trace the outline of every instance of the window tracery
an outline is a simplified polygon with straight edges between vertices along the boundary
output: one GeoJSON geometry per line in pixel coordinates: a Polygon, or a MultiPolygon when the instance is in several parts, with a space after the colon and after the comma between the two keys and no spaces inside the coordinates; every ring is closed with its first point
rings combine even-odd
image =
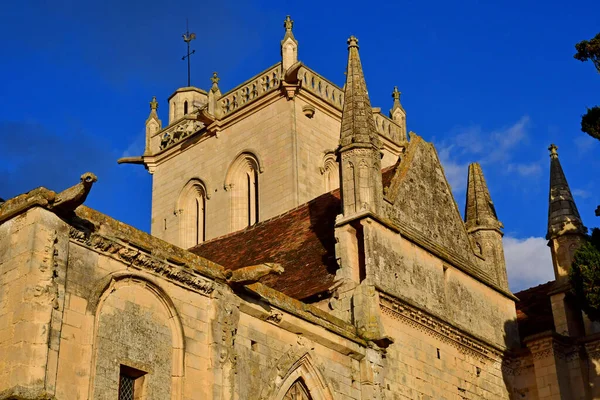
{"type": "Polygon", "coordinates": [[[308,390],[302,380],[299,379],[294,382],[290,388],[286,393],[283,400],[313,400],[309,393],[308,390]]]}

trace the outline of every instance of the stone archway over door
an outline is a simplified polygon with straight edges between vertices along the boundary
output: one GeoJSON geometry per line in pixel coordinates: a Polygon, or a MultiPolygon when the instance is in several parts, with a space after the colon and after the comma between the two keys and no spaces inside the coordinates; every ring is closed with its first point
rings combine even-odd
{"type": "Polygon", "coordinates": [[[292,385],[286,393],[282,400],[313,400],[308,391],[305,385],[301,379],[297,379],[292,385]]]}

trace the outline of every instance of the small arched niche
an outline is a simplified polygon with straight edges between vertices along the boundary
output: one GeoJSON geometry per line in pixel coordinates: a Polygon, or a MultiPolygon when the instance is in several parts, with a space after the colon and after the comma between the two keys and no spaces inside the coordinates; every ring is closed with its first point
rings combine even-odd
{"type": "Polygon", "coordinates": [[[339,168],[334,153],[329,153],[324,156],[322,171],[325,192],[329,192],[338,188],[339,188],[339,168]]]}

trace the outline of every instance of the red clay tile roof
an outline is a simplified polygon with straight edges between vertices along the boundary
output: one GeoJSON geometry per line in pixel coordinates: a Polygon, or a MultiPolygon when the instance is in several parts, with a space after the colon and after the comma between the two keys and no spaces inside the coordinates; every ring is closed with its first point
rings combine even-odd
{"type": "Polygon", "coordinates": [[[555,329],[554,324],[550,299],[548,294],[554,287],[555,281],[551,281],[514,294],[520,301],[516,303],[517,319],[521,341],[528,336],[546,331],[555,329]]]}
{"type": "MultiPolygon", "coordinates": [[[[208,241],[190,249],[191,252],[217,263],[228,269],[234,270],[247,266],[268,262],[280,263],[286,271],[281,275],[268,275],[259,281],[291,297],[302,300],[328,291],[333,284],[338,266],[335,256],[335,241],[334,232],[335,218],[341,211],[340,191],[338,189],[318,197],[283,214],[240,231],[208,241]]],[[[382,170],[384,186],[388,185],[396,168],[390,167],[382,170]]]]}

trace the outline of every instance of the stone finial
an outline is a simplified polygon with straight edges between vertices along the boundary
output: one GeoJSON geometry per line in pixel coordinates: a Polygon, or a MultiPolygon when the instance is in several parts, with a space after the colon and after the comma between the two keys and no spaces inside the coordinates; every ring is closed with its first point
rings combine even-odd
{"type": "Polygon", "coordinates": [[[558,157],[557,146],[553,144],[549,145],[550,157],[550,183],[549,200],[548,223],[548,230],[546,238],[550,240],[564,234],[584,234],[588,231],[583,224],[558,157]]]}
{"type": "Polygon", "coordinates": [[[349,49],[354,47],[355,48],[359,49],[358,43],[358,39],[353,35],[351,35],[347,40],[348,47],[349,49]]]}
{"type": "Polygon", "coordinates": [[[220,79],[217,72],[213,72],[213,76],[210,78],[212,83],[212,86],[211,91],[215,92],[219,91],[218,82],[219,84],[220,79]]]}
{"type": "Polygon", "coordinates": [[[148,104],[150,104],[150,108],[152,112],[153,110],[155,113],[158,108],[158,103],[156,99],[156,96],[153,96],[152,101],[148,104]]]}
{"type": "Polygon", "coordinates": [[[394,100],[394,104],[399,103],[400,103],[400,100],[401,92],[399,91],[397,86],[394,86],[393,92],[392,93],[392,97],[394,100]]]}
{"type": "Polygon", "coordinates": [[[468,181],[465,214],[465,223],[468,231],[483,229],[500,230],[503,226],[497,217],[494,205],[491,198],[481,167],[479,163],[471,163],[468,169],[468,181]]]}
{"type": "Polygon", "coordinates": [[[551,144],[548,148],[548,149],[550,152],[550,157],[554,159],[554,158],[558,158],[558,154],[557,151],[558,147],[554,144],[551,144]]]}
{"type": "Polygon", "coordinates": [[[283,25],[286,31],[287,32],[291,32],[293,27],[294,22],[291,18],[290,15],[287,15],[284,21],[284,25],[283,25]]]}

